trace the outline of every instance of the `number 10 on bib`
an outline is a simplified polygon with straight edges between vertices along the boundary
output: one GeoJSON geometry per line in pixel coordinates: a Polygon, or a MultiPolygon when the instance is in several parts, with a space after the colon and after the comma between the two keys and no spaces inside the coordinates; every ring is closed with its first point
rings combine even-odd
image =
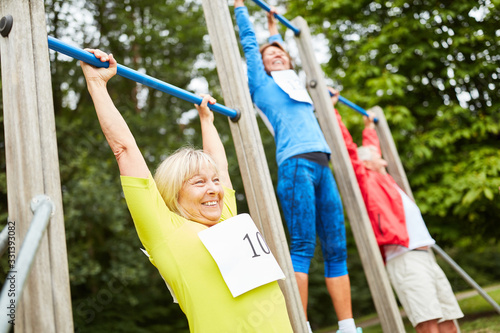
{"type": "Polygon", "coordinates": [[[217,264],[220,271],[233,297],[236,297],[248,291],[268,283],[285,278],[284,274],[270,250],[263,237],[248,214],[240,214],[217,224],[197,234],[217,264]]]}

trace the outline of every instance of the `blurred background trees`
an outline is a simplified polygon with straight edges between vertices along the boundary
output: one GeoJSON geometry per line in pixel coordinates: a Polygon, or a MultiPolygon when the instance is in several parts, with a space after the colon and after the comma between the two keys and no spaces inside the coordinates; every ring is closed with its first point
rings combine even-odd
{"type": "MultiPolygon", "coordinates": [[[[374,1],[282,0],[268,3],[278,6],[288,19],[301,15],[309,24],[319,48],[326,51],[319,54],[325,74],[343,96],[365,108],[378,105],[384,110],[415,196],[433,237],[480,284],[492,283],[500,278],[500,230],[497,226],[500,215],[499,191],[500,183],[500,41],[500,13],[498,0],[476,1],[374,1]]],[[[75,326],[77,332],[187,332],[187,323],[177,304],[173,304],[162,279],[140,250],[140,244],[122,194],[115,160],[101,132],[82,73],[76,61],[51,51],[51,67],[75,326]]],[[[200,1],[108,0],[71,1],[45,0],[48,34],[79,47],[98,48],[113,53],[119,63],[190,91],[210,93],[223,103],[200,1]]],[[[186,143],[201,147],[197,114],[191,104],[116,76],[108,85],[111,96],[127,121],[152,171],[161,160],[186,143]]],[[[324,284],[321,254],[319,250],[311,268],[310,321],[318,327],[336,324],[336,319],[324,284]]],[[[352,236],[348,230],[350,271],[355,317],[375,311],[352,236]]],[[[240,212],[248,211],[227,119],[216,114],[216,123],[226,147],[240,212]]],[[[0,217],[7,219],[3,117],[0,113],[0,217]]],[[[271,174],[276,184],[275,142],[263,125],[259,123],[271,174]]],[[[362,118],[339,103],[338,108],[356,140],[360,142],[362,118]]],[[[265,13],[248,0],[250,12],[260,30],[265,30],[265,13]]],[[[442,264],[457,291],[469,287],[446,266],[442,264]]],[[[293,39],[288,31],[286,41],[293,54],[293,39]]]]}

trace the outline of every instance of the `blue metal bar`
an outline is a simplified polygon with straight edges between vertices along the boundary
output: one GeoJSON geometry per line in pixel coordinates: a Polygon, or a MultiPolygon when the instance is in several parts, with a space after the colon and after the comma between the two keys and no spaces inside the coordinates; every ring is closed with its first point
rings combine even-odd
{"type": "Polygon", "coordinates": [[[34,214],[29,228],[26,234],[20,249],[18,257],[12,260],[9,256],[9,263],[10,269],[8,273],[0,295],[0,308],[7,312],[0,319],[0,333],[6,333],[10,331],[11,326],[15,319],[17,304],[22,294],[27,279],[31,270],[32,264],[36,255],[43,236],[47,228],[52,213],[54,209],[54,205],[48,196],[41,195],[34,198],[31,202],[31,207],[34,214]]]}
{"type": "MultiPolygon", "coordinates": [[[[363,115],[369,117],[369,114],[364,109],[348,100],[345,98],[339,95],[338,97],[340,102],[353,109],[363,115]]],[[[378,123],[378,118],[374,118],[374,123],[378,123]]],[[[330,96],[334,96],[333,95],[330,90],[329,92],[330,96]]]]}
{"type": "MultiPolygon", "coordinates": [[[[291,23],[291,22],[281,15],[275,13],[274,16],[277,19],[284,25],[293,31],[296,36],[299,36],[301,31],[291,23]]],[[[271,7],[267,4],[264,2],[260,0],[252,0],[260,7],[268,12],[272,11],[271,10],[271,7]]]]}
{"type": "MultiPolygon", "coordinates": [[[[202,100],[202,97],[180,88],[129,68],[117,63],[117,74],[121,76],[174,96],[195,104],[200,104],[202,100]]],[[[59,52],[76,59],[85,62],[94,66],[108,68],[109,66],[109,62],[102,62],[91,53],[76,47],[72,46],[53,37],[48,36],[48,45],[50,49],[59,52]]],[[[240,118],[240,112],[217,103],[207,105],[212,110],[227,116],[231,118],[231,120],[236,121],[240,118]]]]}

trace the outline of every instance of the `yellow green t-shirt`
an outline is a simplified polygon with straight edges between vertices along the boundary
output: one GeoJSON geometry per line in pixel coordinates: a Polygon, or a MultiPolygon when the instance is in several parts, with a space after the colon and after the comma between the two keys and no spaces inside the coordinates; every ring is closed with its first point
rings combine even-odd
{"type": "MultiPolygon", "coordinates": [[[[278,333],[293,332],[290,323],[283,295],[276,281],[254,289],[234,298],[227,287],[215,262],[198,237],[198,232],[208,228],[199,223],[188,220],[170,211],[165,204],[150,174],[148,179],[122,176],[121,181],[128,207],[133,219],[139,237],[150,257],[150,260],[171,288],[188,320],[191,332],[201,333],[274,332],[278,333]]],[[[224,205],[221,221],[236,215],[235,191],[224,187],[224,205]]]]}

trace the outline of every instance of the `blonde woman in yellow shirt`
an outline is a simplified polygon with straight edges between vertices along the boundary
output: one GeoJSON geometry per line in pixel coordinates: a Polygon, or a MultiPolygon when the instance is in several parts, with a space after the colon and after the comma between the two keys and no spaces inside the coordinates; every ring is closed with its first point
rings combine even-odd
{"type": "Polygon", "coordinates": [[[113,56],[98,50],[87,50],[104,62],[109,61],[109,68],[97,68],[82,62],[81,64],[102,130],[117,160],[127,204],[133,218],[138,235],[149,256],[168,286],[187,318],[191,332],[211,333],[236,332],[292,332],[283,295],[276,281],[268,283],[235,297],[230,292],[214,260],[199,238],[198,233],[218,223],[236,215],[235,194],[231,184],[225,151],[213,122],[214,116],[206,104],[216,102],[211,96],[204,96],[201,104],[196,106],[199,113],[202,131],[203,151],[183,147],[160,164],[153,178],[129,128],[112,101],[106,87],[108,80],[116,74],[117,63],[113,56]]]}

